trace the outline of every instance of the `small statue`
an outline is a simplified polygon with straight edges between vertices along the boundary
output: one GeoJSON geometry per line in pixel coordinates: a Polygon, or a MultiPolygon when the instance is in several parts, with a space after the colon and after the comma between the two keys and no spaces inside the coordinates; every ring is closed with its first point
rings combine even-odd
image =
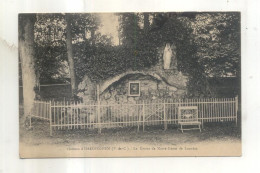
{"type": "Polygon", "coordinates": [[[170,45],[170,43],[166,43],[166,45],[164,49],[163,56],[163,65],[164,69],[177,69],[177,63],[176,50],[176,46],[174,44],[170,45]]]}
{"type": "Polygon", "coordinates": [[[171,62],[172,52],[170,43],[166,43],[166,45],[164,49],[163,58],[164,69],[170,69],[171,62]]]}

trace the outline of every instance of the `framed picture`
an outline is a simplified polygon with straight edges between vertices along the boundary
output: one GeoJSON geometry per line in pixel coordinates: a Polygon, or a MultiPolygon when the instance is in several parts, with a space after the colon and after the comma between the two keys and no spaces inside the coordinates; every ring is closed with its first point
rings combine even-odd
{"type": "Polygon", "coordinates": [[[129,96],[140,96],[140,82],[129,82],[129,96]]]}
{"type": "Polygon", "coordinates": [[[181,106],[179,107],[178,108],[178,120],[181,121],[179,120],[187,122],[190,121],[198,121],[198,107],[196,106],[181,106]]]}

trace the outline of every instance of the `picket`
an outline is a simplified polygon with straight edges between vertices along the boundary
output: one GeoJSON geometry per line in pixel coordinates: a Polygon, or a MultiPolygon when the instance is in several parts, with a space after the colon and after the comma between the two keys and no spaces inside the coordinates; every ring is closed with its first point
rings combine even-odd
{"type": "Polygon", "coordinates": [[[198,119],[202,124],[202,128],[204,123],[211,122],[233,121],[237,124],[238,113],[237,115],[238,107],[238,97],[233,98],[207,98],[185,99],[144,100],[135,102],[137,103],[125,103],[101,104],[101,102],[90,102],[86,104],[79,102],[69,102],[65,100],[61,102],[49,101],[50,102],[42,101],[34,101],[34,108],[30,117],[38,118],[50,121],[50,133],[52,134],[53,129],[74,129],[97,128],[101,131],[101,128],[108,128],[133,126],[137,126],[138,132],[142,124],[144,130],[146,125],[156,125],[163,124],[165,130],[168,124],[177,124],[178,120],[178,115],[177,111],[179,106],[198,106],[198,119]]]}

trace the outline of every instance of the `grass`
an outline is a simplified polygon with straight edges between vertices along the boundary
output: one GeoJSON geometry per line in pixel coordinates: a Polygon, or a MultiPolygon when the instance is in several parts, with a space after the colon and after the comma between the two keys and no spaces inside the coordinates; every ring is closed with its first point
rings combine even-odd
{"type": "Polygon", "coordinates": [[[177,145],[191,143],[211,142],[214,141],[223,142],[227,141],[232,142],[239,142],[241,138],[241,128],[235,126],[234,122],[230,123],[206,123],[203,128],[201,133],[197,130],[188,131],[180,132],[175,125],[169,125],[167,130],[165,132],[162,126],[146,126],[144,131],[137,132],[137,127],[122,128],[108,129],[103,129],[101,134],[98,134],[96,129],[88,130],[54,130],[52,138],[49,133],[49,123],[45,121],[36,119],[32,121],[33,130],[26,130],[23,125],[20,124],[20,142],[29,145],[40,145],[44,144],[51,145],[63,145],[67,146],[72,145],[79,143],[86,145],[94,144],[97,145],[103,145],[108,144],[112,145],[120,143],[130,143],[132,142],[141,144],[162,145],[177,145]]]}
{"type": "Polygon", "coordinates": [[[33,128],[30,130],[26,130],[23,125],[20,124],[20,158],[35,158],[58,157],[121,157],[164,156],[241,156],[241,128],[235,126],[235,123],[206,123],[201,133],[199,130],[186,131],[183,133],[177,130],[177,127],[170,124],[165,132],[162,126],[146,126],[145,131],[137,132],[137,127],[122,128],[106,129],[102,129],[102,133],[98,134],[96,129],[88,130],[55,130],[52,137],[49,133],[49,123],[41,120],[33,120],[33,128]]]}

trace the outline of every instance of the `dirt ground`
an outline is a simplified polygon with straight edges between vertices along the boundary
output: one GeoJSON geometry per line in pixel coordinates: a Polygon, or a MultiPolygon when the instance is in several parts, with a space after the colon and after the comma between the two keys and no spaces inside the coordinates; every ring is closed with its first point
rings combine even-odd
{"type": "MultiPolygon", "coordinates": [[[[160,147],[199,146],[206,146],[210,148],[218,147],[221,149],[226,146],[232,148],[236,147],[241,151],[241,128],[235,126],[235,123],[211,123],[205,124],[201,133],[197,130],[187,131],[181,132],[177,130],[177,127],[173,125],[169,125],[167,130],[165,132],[162,126],[147,126],[144,131],[137,132],[137,127],[109,129],[103,129],[101,134],[97,134],[97,130],[55,130],[52,137],[49,133],[49,126],[48,122],[36,119],[32,121],[33,129],[28,130],[20,123],[20,151],[21,157],[28,157],[22,153],[26,151],[30,153],[33,149],[35,151],[40,150],[44,151],[47,147],[49,152],[53,149],[56,152],[58,147],[62,153],[65,150],[76,149],[80,146],[89,147],[114,147],[122,146],[126,150],[124,147],[129,146],[134,150],[133,146],[137,146],[139,151],[141,146],[148,147],[154,147],[152,146],[160,147]]],[[[59,156],[65,156],[58,153],[53,153],[53,156],[47,155],[48,152],[40,153],[37,152],[30,157],[44,157],[48,156],[52,157],[59,156]]],[[[73,157],[71,153],[69,157],[73,157]]],[[[199,155],[199,153],[195,153],[195,155],[199,155]]],[[[87,155],[79,155],[84,157],[87,155]]],[[[206,156],[207,154],[201,154],[206,156]]],[[[93,157],[93,154],[89,155],[93,157]]],[[[101,154],[100,156],[105,156],[101,154]]]]}

